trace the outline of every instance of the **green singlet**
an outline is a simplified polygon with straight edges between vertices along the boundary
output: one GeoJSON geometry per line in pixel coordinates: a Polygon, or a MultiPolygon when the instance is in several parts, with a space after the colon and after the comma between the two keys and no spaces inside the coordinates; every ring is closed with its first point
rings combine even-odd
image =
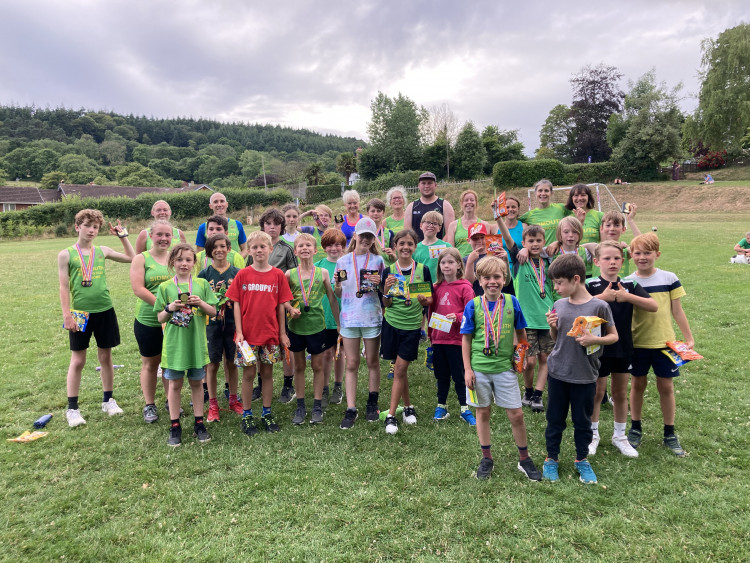
{"type": "Polygon", "coordinates": [[[394,236],[398,232],[404,229],[404,217],[400,220],[396,220],[391,217],[387,217],[385,220],[385,224],[387,228],[394,232],[394,236]]]}
{"type": "MultiPolygon", "coordinates": [[[[72,297],[70,309],[92,313],[105,311],[113,307],[106,281],[105,266],[105,258],[101,247],[92,246],[91,251],[95,253],[92,276],[92,286],[83,288],[82,264],[75,246],[68,247],[69,255],[69,263],[68,267],[69,279],[69,286],[72,297]]],[[[88,260],[88,255],[84,254],[84,260],[88,260]]]]}
{"type": "Polygon", "coordinates": [[[538,225],[545,229],[545,244],[548,245],[556,240],[556,231],[559,221],[566,216],[573,213],[562,204],[558,203],[552,203],[546,208],[537,208],[530,210],[519,217],[519,221],[529,225],[538,225]]]}
{"type": "Polygon", "coordinates": [[[455,230],[454,243],[455,247],[461,254],[462,258],[465,258],[473,251],[468,237],[468,230],[462,225],[462,219],[459,219],[455,230]]]}
{"type": "MultiPolygon", "coordinates": [[[[325,329],[337,329],[336,321],[327,298],[322,301],[325,314],[325,329]]],[[[329,280],[333,280],[336,269],[336,262],[331,262],[327,257],[315,263],[316,268],[322,268],[328,271],[329,275],[329,280]]],[[[341,309],[341,299],[337,298],[339,312],[341,309]]]]}
{"type": "MultiPolygon", "coordinates": [[[[160,284],[172,278],[166,265],[159,264],[148,251],[142,253],[144,257],[144,271],[145,269],[144,282],[145,288],[155,296],[160,284]]],[[[157,315],[152,306],[139,298],[136,304],[136,318],[141,324],[151,327],[157,327],[162,325],[157,319],[157,315]]]]}
{"type": "MultiPolygon", "coordinates": [[[[297,318],[290,318],[288,322],[289,330],[299,335],[311,335],[322,331],[325,327],[325,314],[323,306],[323,299],[327,297],[323,281],[322,268],[315,267],[315,274],[311,290],[307,297],[310,310],[306,312],[304,308],[304,302],[298,276],[299,268],[289,269],[289,285],[293,295],[292,306],[301,310],[301,316],[297,318]]],[[[302,279],[306,292],[310,287],[310,280],[302,279]]]]}
{"type": "MultiPolygon", "coordinates": [[[[497,354],[495,354],[495,345],[490,334],[490,348],[492,355],[487,357],[484,353],[485,345],[486,317],[482,307],[482,297],[474,297],[474,324],[475,330],[471,345],[471,365],[473,370],[483,373],[501,373],[512,370],[513,343],[514,337],[514,309],[511,295],[502,293],[505,305],[502,314],[501,325],[497,354]]],[[[494,307],[503,306],[503,302],[496,301],[494,307]]],[[[495,309],[487,303],[491,315],[495,309]]]]}

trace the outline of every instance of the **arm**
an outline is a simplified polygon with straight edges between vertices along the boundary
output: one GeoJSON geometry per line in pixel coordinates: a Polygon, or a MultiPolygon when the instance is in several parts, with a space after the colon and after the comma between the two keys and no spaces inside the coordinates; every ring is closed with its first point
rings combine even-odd
{"type": "Polygon", "coordinates": [[[637,204],[631,204],[631,209],[630,213],[626,217],[626,221],[629,226],[633,232],[633,236],[637,236],[641,234],[641,232],[635,222],[635,218],[637,209],[637,204]]]}
{"type": "Polygon", "coordinates": [[[156,296],[146,289],[144,281],[145,275],[145,257],[141,254],[137,254],[132,261],[130,271],[130,282],[135,296],[142,300],[153,308],[154,304],[156,300],[156,296]]]}
{"type": "Polygon", "coordinates": [[[140,230],[140,232],[136,240],[136,244],[135,249],[136,254],[139,254],[145,251],[147,242],[148,234],[146,229],[140,230]]]}
{"type": "MultiPolygon", "coordinates": [[[[294,308],[291,303],[291,301],[284,302],[282,305],[286,314],[288,314],[293,318],[297,318],[301,316],[301,312],[298,308],[294,308]]],[[[290,280],[290,270],[287,270],[284,275],[287,280],[288,284],[290,280]]]]}
{"type": "Polygon", "coordinates": [[[279,338],[280,342],[283,347],[288,348],[290,343],[288,336],[286,333],[284,319],[284,304],[280,303],[277,307],[277,318],[279,326],[279,338]]]}
{"type": "Polygon", "coordinates": [[[462,334],[462,356],[464,364],[465,378],[465,384],[468,389],[474,389],[475,381],[475,375],[471,366],[471,348],[473,335],[469,334],[462,334]]]}
{"type": "Polygon", "coordinates": [[[558,319],[556,311],[553,309],[545,313],[548,324],[550,327],[550,336],[553,341],[556,341],[558,331],[557,323],[558,325],[558,319]]]}
{"type": "Polygon", "coordinates": [[[516,342],[527,342],[527,337],[525,328],[523,329],[515,329],[515,332],[516,342]]]}
{"type": "Polygon", "coordinates": [[[58,255],[59,296],[63,315],[63,326],[66,330],[73,331],[78,331],[78,326],[72,316],[70,309],[69,273],[68,269],[69,263],[69,254],[67,250],[63,250],[58,255]]]}
{"type": "Polygon", "coordinates": [[[623,288],[621,283],[618,283],[618,289],[613,293],[615,294],[614,299],[615,302],[623,302],[630,303],[634,306],[650,312],[657,312],[658,308],[658,303],[644,291],[645,296],[640,296],[627,291],[623,288]]]}
{"type": "Polygon", "coordinates": [[[694,348],[695,343],[688,321],[681,304],[680,298],[671,300],[671,305],[672,315],[681,331],[686,344],[690,349],[694,348]]]}
{"type": "Polygon", "coordinates": [[[455,217],[455,212],[452,206],[448,201],[444,199],[443,212],[444,224],[450,224],[454,222],[456,218],[455,217]]]}
{"type": "Polygon", "coordinates": [[[616,343],[619,339],[616,328],[613,323],[608,323],[606,327],[606,332],[604,336],[597,337],[587,332],[580,336],[576,337],[576,341],[582,346],[586,347],[592,345],[610,345],[616,343]]]}
{"type": "Polygon", "coordinates": [[[446,233],[443,240],[448,243],[452,246],[455,246],[455,234],[457,227],[457,221],[454,221],[447,225],[449,226],[446,229],[446,233]]]}
{"type": "Polygon", "coordinates": [[[464,276],[466,280],[473,284],[476,278],[474,265],[476,262],[479,256],[478,252],[473,250],[468,256],[465,267],[465,272],[464,276]]]}
{"type": "Polygon", "coordinates": [[[323,280],[326,293],[332,313],[336,322],[338,330],[340,327],[340,318],[339,320],[340,313],[337,299],[336,299],[332,288],[330,282],[329,273],[325,270],[323,270],[323,280]]]}
{"type": "MultiPolygon", "coordinates": [[[[412,229],[412,216],[413,202],[408,204],[408,205],[405,211],[404,222],[404,229],[412,229]]],[[[446,221],[444,215],[444,224],[446,221]]]]}
{"type": "Polygon", "coordinates": [[[187,243],[187,240],[185,235],[183,231],[178,229],[180,241],[182,243],[187,243]]]}
{"type": "Polygon", "coordinates": [[[240,307],[240,303],[237,301],[232,301],[233,307],[232,306],[235,323],[235,343],[241,343],[244,339],[242,327],[242,317],[240,307]]]}

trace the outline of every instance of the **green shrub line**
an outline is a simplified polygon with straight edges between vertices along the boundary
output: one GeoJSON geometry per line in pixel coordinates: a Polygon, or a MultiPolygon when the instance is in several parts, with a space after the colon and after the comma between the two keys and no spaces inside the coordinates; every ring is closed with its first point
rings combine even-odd
{"type": "Polygon", "coordinates": [[[495,186],[500,188],[533,186],[539,179],[546,178],[556,185],[570,185],[578,183],[611,183],[618,174],[615,164],[611,162],[571,164],[566,164],[554,159],[537,159],[524,161],[519,160],[498,162],[493,169],[493,181],[495,186]]]}

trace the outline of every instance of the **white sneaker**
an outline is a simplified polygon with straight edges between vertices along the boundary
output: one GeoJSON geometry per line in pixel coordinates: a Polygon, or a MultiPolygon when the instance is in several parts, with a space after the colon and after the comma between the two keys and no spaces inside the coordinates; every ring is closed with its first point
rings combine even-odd
{"type": "Polygon", "coordinates": [[[396,418],[389,415],[386,419],[386,424],[385,429],[387,434],[392,435],[396,434],[398,431],[398,423],[396,418]]]}
{"type": "Polygon", "coordinates": [[[588,449],[589,455],[595,455],[597,451],[598,446],[600,442],[600,436],[598,433],[594,433],[592,439],[591,443],[589,445],[588,449]]]}
{"type": "Polygon", "coordinates": [[[417,423],[416,413],[414,407],[410,406],[411,407],[405,407],[402,414],[404,423],[410,425],[416,425],[417,423]]]}
{"type": "Polygon", "coordinates": [[[110,416],[118,415],[123,414],[123,410],[118,406],[114,398],[110,398],[108,402],[102,402],[102,412],[106,413],[110,416]]]}
{"type": "Polygon", "coordinates": [[[68,423],[71,428],[86,424],[85,420],[82,416],[79,409],[66,409],[66,418],[68,423]]]}
{"type": "Polygon", "coordinates": [[[630,444],[626,435],[617,437],[612,436],[612,443],[621,453],[627,457],[635,458],[640,457],[638,453],[630,444]]]}

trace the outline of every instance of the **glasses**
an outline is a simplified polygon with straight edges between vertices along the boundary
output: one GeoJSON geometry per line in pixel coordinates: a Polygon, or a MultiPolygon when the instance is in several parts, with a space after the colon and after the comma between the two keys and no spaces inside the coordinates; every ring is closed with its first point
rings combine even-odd
{"type": "Polygon", "coordinates": [[[423,221],[422,224],[429,227],[434,227],[438,228],[442,226],[441,224],[435,222],[427,221],[423,221]]]}

